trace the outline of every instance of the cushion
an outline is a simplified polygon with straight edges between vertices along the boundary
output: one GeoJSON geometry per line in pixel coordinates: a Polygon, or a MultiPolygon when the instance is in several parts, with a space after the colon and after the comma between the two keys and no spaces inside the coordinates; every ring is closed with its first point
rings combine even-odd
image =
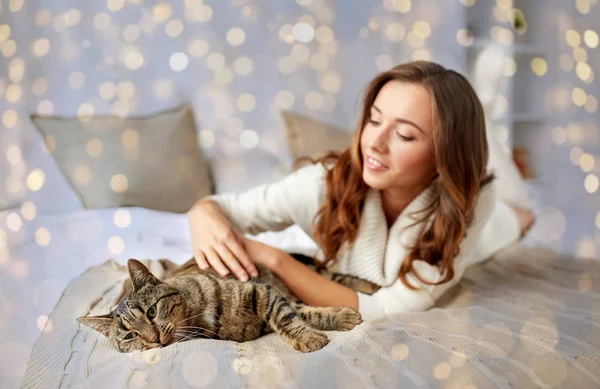
{"type": "Polygon", "coordinates": [[[288,147],[293,158],[308,157],[316,158],[324,154],[329,151],[342,151],[349,147],[351,143],[353,132],[334,126],[295,112],[289,111],[282,111],[281,113],[284,121],[288,147]]]}
{"type": "Polygon", "coordinates": [[[214,181],[215,193],[228,193],[230,192],[239,193],[257,186],[275,182],[283,178],[290,171],[289,167],[275,156],[263,150],[254,149],[234,156],[222,156],[211,159],[210,163],[212,175],[214,181]]]}
{"type": "Polygon", "coordinates": [[[209,166],[198,145],[194,116],[190,106],[182,106],[175,109],[161,112],[146,117],[124,118],[113,116],[104,116],[88,118],[68,118],[33,116],[32,120],[45,137],[49,149],[72,186],[77,192],[86,208],[104,208],[124,206],[135,206],[170,212],[186,212],[198,198],[211,194],[212,188],[209,166]]]}

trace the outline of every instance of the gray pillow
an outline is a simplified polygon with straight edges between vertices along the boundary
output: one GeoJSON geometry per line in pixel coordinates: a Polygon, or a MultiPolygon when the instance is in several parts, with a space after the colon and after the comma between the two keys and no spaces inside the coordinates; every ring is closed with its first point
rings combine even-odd
{"type": "Polygon", "coordinates": [[[353,132],[325,123],[295,112],[289,111],[281,111],[285,126],[285,130],[287,137],[287,141],[291,156],[295,159],[302,157],[310,157],[315,158],[324,154],[329,151],[341,151],[347,149],[351,143],[353,132]]]}
{"type": "Polygon", "coordinates": [[[134,206],[169,212],[186,212],[197,199],[213,193],[209,166],[198,145],[196,129],[193,112],[190,106],[185,105],[172,110],[160,112],[146,117],[123,118],[114,116],[105,116],[86,118],[71,118],[32,116],[32,121],[45,137],[46,145],[73,187],[77,192],[86,208],[105,208],[127,206],[134,206]]]}

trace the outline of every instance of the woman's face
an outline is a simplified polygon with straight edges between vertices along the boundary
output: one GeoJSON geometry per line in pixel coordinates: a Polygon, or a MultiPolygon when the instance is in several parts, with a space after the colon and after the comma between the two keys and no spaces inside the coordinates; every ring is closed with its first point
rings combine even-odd
{"type": "Polygon", "coordinates": [[[408,188],[410,193],[417,187],[426,187],[436,174],[433,143],[433,101],[428,90],[421,86],[393,80],[386,83],[379,92],[371,108],[369,119],[362,132],[361,139],[361,148],[363,159],[363,179],[369,187],[379,190],[404,190],[408,188]]]}

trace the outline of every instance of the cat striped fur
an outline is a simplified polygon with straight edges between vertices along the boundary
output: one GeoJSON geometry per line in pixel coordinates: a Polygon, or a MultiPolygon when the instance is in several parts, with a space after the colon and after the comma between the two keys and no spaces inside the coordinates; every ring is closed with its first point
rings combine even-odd
{"type": "MultiPolygon", "coordinates": [[[[137,259],[129,259],[128,264],[130,279],[116,308],[106,315],[79,317],[77,321],[98,331],[108,338],[119,351],[126,352],[162,347],[196,337],[246,342],[272,332],[277,333],[296,350],[307,353],[318,350],[329,344],[324,330],[350,330],[362,322],[359,312],[349,307],[314,307],[302,304],[272,272],[265,267],[257,265],[259,276],[246,282],[239,281],[233,274],[223,278],[214,269],[200,270],[193,258],[180,266],[166,259],[159,260],[165,270],[161,281],[156,277],[137,259]]],[[[294,256],[327,278],[359,291],[370,294],[378,290],[379,286],[365,280],[316,268],[308,257],[294,256]]]]}

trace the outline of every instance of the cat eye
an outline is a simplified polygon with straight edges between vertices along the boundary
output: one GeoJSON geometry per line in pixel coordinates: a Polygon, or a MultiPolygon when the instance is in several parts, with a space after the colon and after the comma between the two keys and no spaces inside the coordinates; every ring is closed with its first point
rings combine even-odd
{"type": "Polygon", "coordinates": [[[156,305],[152,305],[147,311],[147,317],[151,320],[156,317],[156,305]]]}
{"type": "Polygon", "coordinates": [[[131,332],[129,333],[125,336],[124,340],[129,340],[134,338],[138,336],[139,335],[135,332],[131,332]]]}

